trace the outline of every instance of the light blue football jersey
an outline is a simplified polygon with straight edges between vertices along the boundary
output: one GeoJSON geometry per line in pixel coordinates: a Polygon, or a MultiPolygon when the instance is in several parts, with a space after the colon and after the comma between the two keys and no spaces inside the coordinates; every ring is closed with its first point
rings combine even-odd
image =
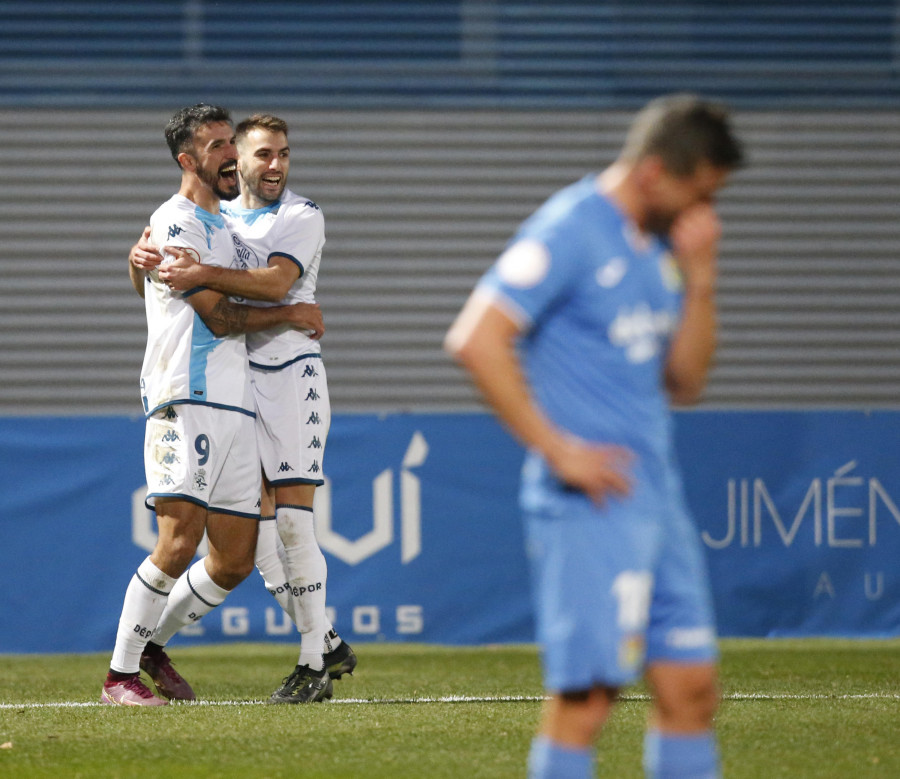
{"type": "MultiPolygon", "coordinates": [[[[555,194],[522,225],[504,253],[485,275],[478,287],[526,328],[520,346],[523,367],[537,403],[555,424],[588,441],[625,446],[636,454],[636,476],[662,500],[671,466],[671,419],[662,377],[670,337],[679,322],[682,283],[674,259],[660,240],[639,233],[633,223],[598,188],[597,175],[591,175],[555,194]]],[[[529,483],[544,493],[568,494],[540,458],[532,457],[525,470],[524,498],[527,509],[529,483]]]]}

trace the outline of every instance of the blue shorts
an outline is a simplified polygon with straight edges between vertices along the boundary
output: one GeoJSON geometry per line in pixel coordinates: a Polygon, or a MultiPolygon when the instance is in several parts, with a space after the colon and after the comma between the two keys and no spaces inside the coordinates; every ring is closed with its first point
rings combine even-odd
{"type": "Polygon", "coordinates": [[[526,542],[531,571],[538,642],[541,646],[545,688],[554,692],[579,691],[598,686],[619,687],[631,684],[639,677],[648,662],[714,662],[717,654],[714,617],[705,562],[697,533],[683,505],[679,489],[675,489],[665,505],[636,496],[626,501],[609,500],[604,508],[597,508],[579,494],[555,495],[552,510],[525,512],[526,542]]]}

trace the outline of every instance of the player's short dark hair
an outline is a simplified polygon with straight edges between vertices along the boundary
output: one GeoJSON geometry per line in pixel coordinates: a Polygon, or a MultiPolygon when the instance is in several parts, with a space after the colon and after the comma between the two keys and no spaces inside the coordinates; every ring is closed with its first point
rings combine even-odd
{"type": "Polygon", "coordinates": [[[287,138],[288,132],[288,125],[284,120],[271,114],[260,113],[256,113],[239,122],[235,129],[236,138],[239,142],[251,131],[255,129],[263,129],[275,133],[282,132],[287,138]]]}
{"type": "Polygon", "coordinates": [[[731,129],[727,108],[719,104],[705,101],[693,94],[674,94],[655,99],[642,109],[635,118],[627,135],[621,158],[631,162],[649,156],[658,155],[669,172],[677,176],[690,176],[700,163],[705,161],[718,168],[735,169],[743,165],[743,153],[741,145],[731,129]]]}
{"type": "Polygon", "coordinates": [[[203,103],[181,109],[170,119],[165,128],[165,137],[173,158],[177,163],[179,153],[191,151],[196,131],[202,126],[216,122],[231,122],[230,114],[225,108],[203,103]]]}

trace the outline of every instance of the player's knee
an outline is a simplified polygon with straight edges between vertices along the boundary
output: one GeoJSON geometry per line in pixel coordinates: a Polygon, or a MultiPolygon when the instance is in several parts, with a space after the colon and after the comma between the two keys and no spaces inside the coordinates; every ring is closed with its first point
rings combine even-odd
{"type": "Polygon", "coordinates": [[[560,693],[559,698],[561,720],[566,721],[566,729],[572,733],[577,733],[582,740],[593,740],[599,733],[608,718],[616,694],[614,690],[603,688],[594,688],[590,690],[560,693]]]}
{"type": "Polygon", "coordinates": [[[160,538],[154,551],[152,558],[159,568],[172,576],[177,577],[186,570],[195,556],[199,540],[186,535],[180,535],[166,539],[160,538]]]}
{"type": "Polygon", "coordinates": [[[211,567],[210,575],[219,586],[227,590],[232,590],[245,579],[248,577],[255,567],[253,558],[247,559],[223,559],[217,560],[211,567]]]}
{"type": "Polygon", "coordinates": [[[720,696],[715,677],[712,676],[694,680],[689,684],[684,684],[664,695],[658,697],[656,702],[657,713],[660,721],[673,727],[706,728],[711,724],[718,708],[720,696]]]}

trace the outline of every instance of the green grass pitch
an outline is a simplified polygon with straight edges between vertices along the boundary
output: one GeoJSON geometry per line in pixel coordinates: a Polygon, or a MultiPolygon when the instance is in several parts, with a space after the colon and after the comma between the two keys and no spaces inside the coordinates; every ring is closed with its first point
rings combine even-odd
{"type": "MultiPolygon", "coordinates": [[[[247,778],[434,777],[438,778],[521,777],[542,699],[537,652],[533,646],[445,647],[405,644],[357,644],[360,664],[355,675],[336,682],[333,702],[302,706],[269,706],[261,703],[295,663],[295,647],[285,644],[241,644],[172,649],[171,656],[205,702],[147,710],[96,705],[109,655],[0,655],[0,777],[124,778],[185,777],[247,778]]],[[[900,641],[784,640],[731,640],[722,641],[722,703],[717,722],[725,776],[734,779],[900,777],[900,641]]],[[[642,729],[648,706],[645,691],[638,687],[627,690],[599,744],[598,777],[639,778],[642,729]]]]}

